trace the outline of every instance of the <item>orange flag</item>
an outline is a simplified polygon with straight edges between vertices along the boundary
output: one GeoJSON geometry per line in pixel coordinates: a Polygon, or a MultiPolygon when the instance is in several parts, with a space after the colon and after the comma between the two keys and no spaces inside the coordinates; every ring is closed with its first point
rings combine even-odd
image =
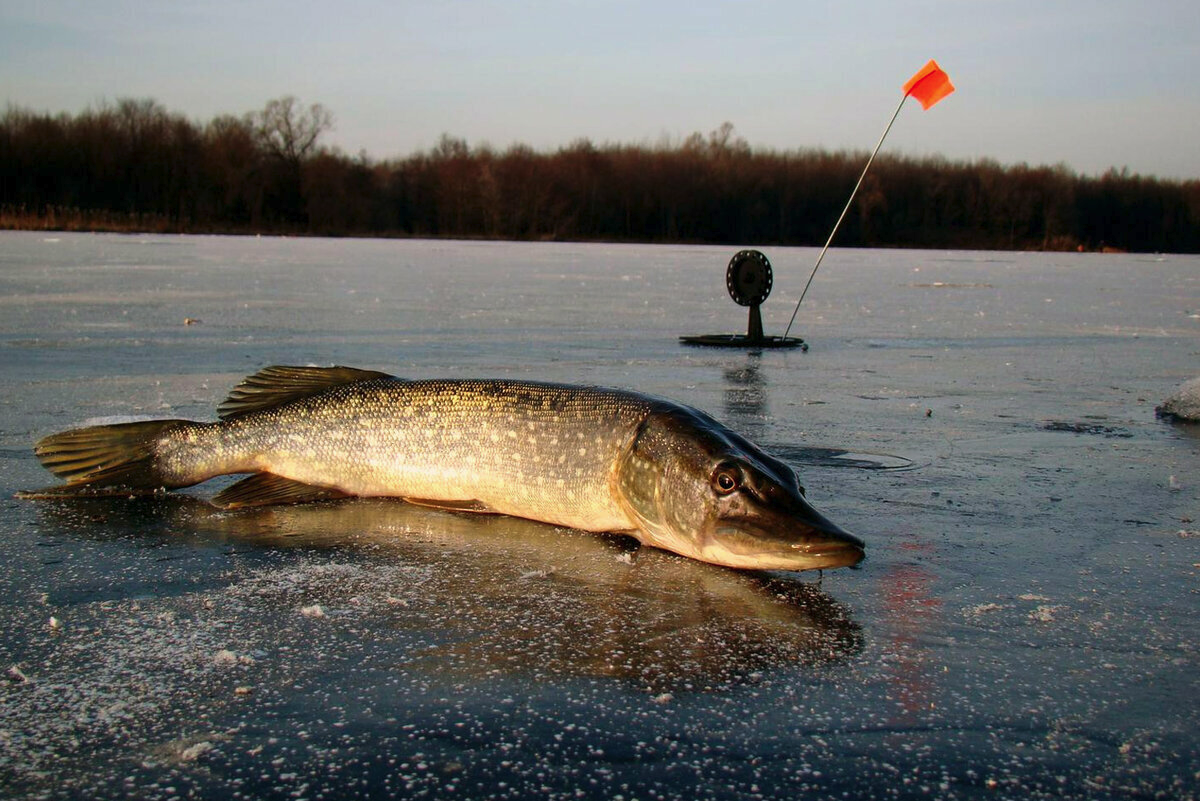
{"type": "Polygon", "coordinates": [[[904,85],[905,96],[911,96],[917,99],[922,105],[924,109],[928,109],[936,103],[954,91],[954,87],[951,83],[948,76],[938,65],[935,60],[931,60],[904,85]]]}

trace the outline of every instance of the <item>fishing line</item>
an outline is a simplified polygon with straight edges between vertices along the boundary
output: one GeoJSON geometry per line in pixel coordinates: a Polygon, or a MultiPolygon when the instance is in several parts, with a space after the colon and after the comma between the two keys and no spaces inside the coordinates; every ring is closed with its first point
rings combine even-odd
{"type": "Polygon", "coordinates": [[[848,212],[857,193],[862,184],[869,169],[909,95],[905,95],[901,100],[887,126],[871,154],[854,187],[824,246],[820,252],[787,326],[784,336],[786,338],[794,322],[800,307],[822,261],[831,244],[834,237],[843,220],[848,212]]]}

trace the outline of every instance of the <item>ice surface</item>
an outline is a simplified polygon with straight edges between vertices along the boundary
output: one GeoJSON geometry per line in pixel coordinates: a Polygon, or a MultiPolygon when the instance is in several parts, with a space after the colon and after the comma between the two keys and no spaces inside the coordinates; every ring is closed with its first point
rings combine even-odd
{"type": "MultiPolygon", "coordinates": [[[[792,330],[812,343],[809,353],[694,350],[676,344],[678,335],[742,331],[746,317],[724,294],[724,267],[735,248],[60,235],[0,233],[0,615],[0,782],[9,797],[470,797],[475,798],[1194,797],[1200,771],[1196,584],[1200,562],[1200,432],[1155,419],[1154,404],[1195,375],[1200,338],[1200,258],[1133,255],[831,251],[792,330]],[[22,502],[12,493],[53,482],[30,452],[36,438],[91,418],[213,417],[216,405],[240,378],[270,363],[355,365],[410,376],[503,376],[632,387],[701,407],[795,465],[815,505],[868,542],[863,567],[817,575],[761,575],[725,570],[605,538],[505,518],[462,516],[377,500],[224,513],[203,502],[211,487],[171,498],[22,502]]],[[[815,251],[766,248],[777,277],[763,314],[768,334],[785,325],[815,251]]]]}

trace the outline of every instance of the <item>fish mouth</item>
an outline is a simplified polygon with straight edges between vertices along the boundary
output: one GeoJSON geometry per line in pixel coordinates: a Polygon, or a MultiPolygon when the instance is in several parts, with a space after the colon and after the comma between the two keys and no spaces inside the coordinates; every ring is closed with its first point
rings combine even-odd
{"type": "Polygon", "coordinates": [[[729,525],[717,528],[706,549],[706,560],[735,567],[799,571],[814,569],[829,569],[855,566],[865,558],[865,547],[860,539],[830,523],[831,530],[815,530],[808,525],[802,534],[781,534],[779,530],[765,529],[759,526],[729,525]]]}
{"type": "Polygon", "coordinates": [[[813,516],[804,527],[806,531],[801,540],[790,544],[791,549],[813,563],[815,568],[831,568],[855,566],[865,558],[865,542],[826,518],[815,510],[811,510],[813,516]]]}
{"type": "Polygon", "coordinates": [[[855,566],[865,559],[865,542],[824,516],[798,495],[789,508],[759,509],[754,513],[726,520],[715,528],[709,543],[715,550],[721,550],[725,563],[764,569],[796,570],[825,569],[855,566]]]}
{"type": "Polygon", "coordinates": [[[796,515],[790,528],[800,528],[798,539],[789,543],[792,550],[802,554],[813,562],[815,567],[830,568],[856,565],[865,558],[865,545],[864,541],[827,518],[800,496],[792,512],[796,515]]]}
{"type": "Polygon", "coordinates": [[[853,541],[845,541],[833,540],[810,544],[797,544],[792,547],[803,555],[807,560],[813,562],[813,567],[820,568],[852,567],[860,563],[865,557],[865,549],[859,539],[853,537],[853,541]]]}

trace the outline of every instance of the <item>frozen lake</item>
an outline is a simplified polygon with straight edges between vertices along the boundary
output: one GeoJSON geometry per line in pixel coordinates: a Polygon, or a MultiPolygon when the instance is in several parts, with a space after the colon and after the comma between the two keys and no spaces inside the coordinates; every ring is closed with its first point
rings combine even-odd
{"type": "MultiPolygon", "coordinates": [[[[1200,775],[1200,428],[1157,421],[1153,407],[1200,370],[1200,257],[1179,256],[832,250],[792,328],[812,349],[753,353],[681,347],[678,335],[745,331],[745,312],[725,296],[724,269],[735,248],[0,233],[0,615],[0,784],[8,797],[207,797],[722,798],[1196,798],[1200,775]],[[30,451],[36,438],[97,418],[127,416],[215,417],[215,407],[242,377],[270,364],[337,364],[421,377],[507,377],[621,386],[702,407],[797,468],[815,506],[868,543],[862,569],[796,574],[737,573],[596,536],[509,519],[461,516],[378,501],[222,513],[205,503],[208,487],[166,500],[17,501],[14,492],[54,483],[30,451]]],[[[775,266],[775,292],[763,308],[767,333],[782,333],[816,250],[763,248],[775,266]]]]}

